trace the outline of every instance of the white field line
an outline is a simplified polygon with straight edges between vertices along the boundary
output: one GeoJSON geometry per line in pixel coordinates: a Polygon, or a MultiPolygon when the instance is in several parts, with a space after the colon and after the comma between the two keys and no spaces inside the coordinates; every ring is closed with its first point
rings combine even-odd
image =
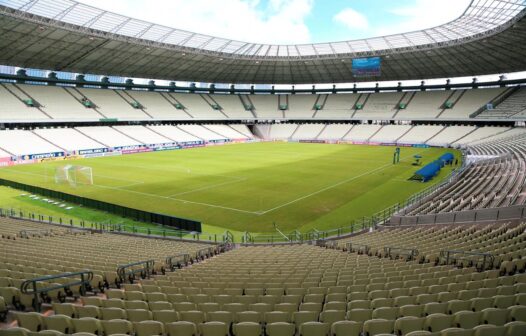
{"type": "MultiPolygon", "coordinates": [[[[183,203],[187,203],[222,209],[227,210],[244,213],[251,214],[258,214],[255,212],[239,209],[211,204],[199,202],[190,201],[178,198],[171,197],[137,191],[125,189],[122,189],[122,187],[114,187],[102,185],[93,184],[94,187],[108,189],[117,190],[125,192],[137,194],[145,196],[177,201],[183,203]]],[[[5,169],[5,171],[8,171],[12,173],[20,174],[24,174],[37,176],[46,177],[46,175],[37,173],[25,172],[21,171],[17,171],[5,169]]]]}
{"type": "Polygon", "coordinates": [[[201,187],[202,188],[193,189],[188,191],[176,193],[168,196],[170,197],[182,195],[189,194],[205,190],[216,188],[220,186],[246,181],[248,179],[246,178],[242,178],[232,181],[228,181],[214,184],[201,187]]]}
{"type": "MultiPolygon", "coordinates": [[[[101,177],[118,181],[130,182],[129,184],[121,186],[118,187],[122,188],[143,184],[146,183],[142,181],[130,180],[124,179],[111,177],[109,176],[99,175],[93,174],[94,177],[101,177]]],[[[29,172],[15,170],[11,170],[8,168],[3,168],[2,170],[10,173],[21,174],[31,175],[35,176],[39,176],[48,178],[48,177],[52,178],[55,176],[45,174],[29,172]]]]}
{"type": "Polygon", "coordinates": [[[137,194],[152,197],[164,199],[177,201],[182,203],[186,203],[200,205],[214,208],[218,208],[242,213],[253,214],[258,214],[255,212],[234,208],[200,202],[190,201],[183,199],[160,195],[147,193],[138,191],[123,189],[116,187],[103,186],[99,185],[93,185],[100,188],[112,189],[137,194]]]}
{"type": "MultiPolygon", "coordinates": [[[[306,195],[300,197],[267,210],[257,211],[258,216],[263,215],[276,210],[295,203],[323,192],[334,188],[343,184],[345,184],[361,177],[366,176],[393,166],[393,163],[388,164],[384,165],[377,168],[361,174],[341,181],[325,187],[306,195]]],[[[405,158],[400,160],[401,161],[405,161],[405,158]]]]}
{"type": "Polygon", "coordinates": [[[132,167],[141,169],[146,170],[160,171],[167,172],[181,171],[190,175],[206,176],[227,178],[235,180],[241,179],[244,177],[227,176],[229,175],[212,174],[202,173],[196,172],[191,169],[181,165],[177,166],[178,165],[170,165],[170,168],[179,168],[177,169],[169,169],[158,167],[147,166],[137,165],[131,165],[124,163],[125,164],[105,163],[104,164],[109,166],[124,167],[132,167]]]}

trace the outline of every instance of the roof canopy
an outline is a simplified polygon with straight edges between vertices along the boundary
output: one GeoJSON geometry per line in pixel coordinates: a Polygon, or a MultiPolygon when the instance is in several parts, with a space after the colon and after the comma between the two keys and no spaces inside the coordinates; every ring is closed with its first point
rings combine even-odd
{"type": "Polygon", "coordinates": [[[70,0],[0,0],[0,64],[109,75],[220,83],[267,83],[271,84],[318,83],[331,83],[378,80],[396,80],[463,76],[526,70],[525,52],[526,29],[524,19],[526,3],[522,0],[474,0],[462,15],[454,21],[429,29],[401,34],[357,40],[328,43],[291,45],[271,45],[236,41],[189,32],[122,16],[70,0]],[[354,77],[351,67],[351,58],[381,56],[381,75],[372,77],[354,77]]]}

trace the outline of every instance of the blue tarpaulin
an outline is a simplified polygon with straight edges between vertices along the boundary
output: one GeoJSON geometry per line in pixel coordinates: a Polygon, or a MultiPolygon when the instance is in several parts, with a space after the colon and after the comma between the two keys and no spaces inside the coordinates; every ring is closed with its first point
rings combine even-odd
{"type": "Polygon", "coordinates": [[[430,163],[425,166],[417,171],[415,174],[418,178],[424,182],[426,182],[430,180],[440,171],[441,167],[440,163],[439,165],[436,161],[431,163],[430,163]]]}
{"type": "Polygon", "coordinates": [[[444,154],[438,159],[440,160],[447,164],[448,163],[452,163],[454,159],[454,155],[452,153],[448,152],[444,154]]]}

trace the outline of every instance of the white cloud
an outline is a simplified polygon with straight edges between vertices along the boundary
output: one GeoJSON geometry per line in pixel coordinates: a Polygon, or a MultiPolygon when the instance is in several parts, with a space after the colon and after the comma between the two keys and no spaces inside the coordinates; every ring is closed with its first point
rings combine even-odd
{"type": "Polygon", "coordinates": [[[272,0],[262,9],[261,0],[121,0],[80,0],[81,2],[124,15],[176,28],[204,34],[249,42],[278,44],[307,43],[311,42],[311,35],[305,21],[313,7],[313,0],[272,0]]]}
{"type": "Polygon", "coordinates": [[[434,27],[451,21],[459,17],[465,10],[468,6],[471,0],[416,0],[409,6],[399,7],[395,7],[389,11],[390,13],[403,18],[397,25],[383,25],[380,23],[374,30],[374,35],[385,35],[401,33],[424,29],[434,27]]]}
{"type": "Polygon", "coordinates": [[[341,24],[350,29],[356,29],[365,30],[369,29],[369,23],[367,17],[361,13],[351,8],[345,8],[338,13],[333,17],[333,21],[337,22],[337,23],[341,24]]]}

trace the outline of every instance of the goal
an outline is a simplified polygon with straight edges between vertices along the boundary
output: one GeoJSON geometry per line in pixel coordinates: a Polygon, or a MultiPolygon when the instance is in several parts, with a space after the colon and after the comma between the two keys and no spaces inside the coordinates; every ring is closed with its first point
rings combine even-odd
{"type": "Polygon", "coordinates": [[[85,185],[93,185],[93,176],[91,167],[75,165],[64,165],[56,168],[55,173],[55,183],[59,184],[63,184],[68,183],[72,186],[85,185]]]}

